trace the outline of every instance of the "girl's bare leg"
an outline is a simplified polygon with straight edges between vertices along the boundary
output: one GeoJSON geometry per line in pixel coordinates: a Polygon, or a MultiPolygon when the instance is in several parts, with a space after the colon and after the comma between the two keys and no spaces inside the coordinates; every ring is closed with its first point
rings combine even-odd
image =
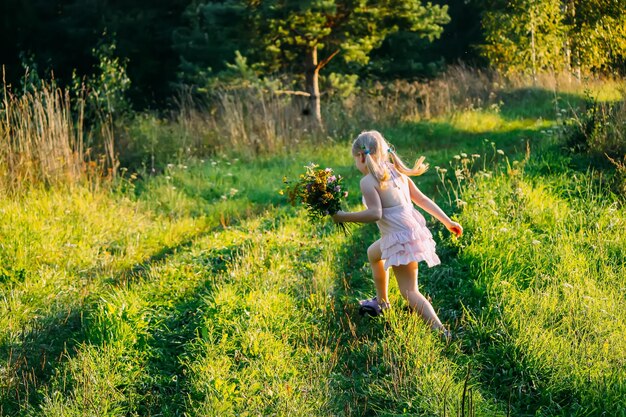
{"type": "Polygon", "coordinates": [[[381,258],[382,254],[380,247],[380,240],[377,240],[368,248],[367,253],[371,267],[376,290],[377,300],[379,304],[388,303],[388,274],[384,267],[384,263],[381,258]]]}
{"type": "Polygon", "coordinates": [[[393,266],[394,273],[396,277],[401,294],[408,302],[411,308],[419,313],[423,320],[435,330],[445,330],[445,329],[429,301],[418,291],[417,284],[417,279],[418,267],[417,262],[412,262],[407,265],[393,266]]]}

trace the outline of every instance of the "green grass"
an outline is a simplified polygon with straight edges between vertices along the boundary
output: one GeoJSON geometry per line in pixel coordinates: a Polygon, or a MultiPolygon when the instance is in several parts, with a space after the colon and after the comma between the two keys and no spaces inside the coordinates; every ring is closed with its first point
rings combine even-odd
{"type": "Polygon", "coordinates": [[[426,122],[408,122],[382,131],[406,160],[424,153],[432,169],[416,182],[464,225],[467,234],[455,240],[439,225],[431,222],[443,265],[420,269],[420,287],[458,337],[448,345],[416,318],[402,309],[404,303],[392,280],[391,299],[396,308],[383,318],[359,317],[355,302],[374,293],[364,248],[379,234],[373,225],[353,228],[349,236],[336,231],[331,224],[311,225],[302,211],[288,206],[279,192],[283,176],[295,178],[310,161],[332,167],[347,179],[350,207],[359,208],[358,173],[352,165],[348,138],[338,138],[327,146],[308,145],[288,154],[257,159],[216,157],[168,167],[164,174],[138,182],[120,181],[114,192],[90,192],[79,187],[65,190],[33,190],[19,199],[0,198],[0,416],[268,416],[460,416],[577,416],[624,415],[626,394],[625,333],[626,244],[623,200],[611,194],[603,175],[597,172],[574,170],[549,131],[558,123],[555,105],[583,99],[572,93],[555,101],[552,93],[520,91],[503,98],[501,106],[458,113],[426,122]],[[460,181],[452,174],[462,169],[460,181]]]}
{"type": "Polygon", "coordinates": [[[524,174],[498,176],[470,187],[462,197],[468,202],[459,219],[470,231],[460,246],[458,262],[466,266],[472,285],[464,284],[467,291],[480,292],[478,297],[463,299],[466,314],[461,346],[478,372],[477,376],[498,398],[512,400],[517,413],[545,415],[621,415],[625,409],[624,396],[626,340],[624,329],[624,289],[626,268],[623,231],[626,224],[621,202],[608,195],[587,176],[569,173],[550,177],[533,175],[535,161],[531,160],[524,174]]]}

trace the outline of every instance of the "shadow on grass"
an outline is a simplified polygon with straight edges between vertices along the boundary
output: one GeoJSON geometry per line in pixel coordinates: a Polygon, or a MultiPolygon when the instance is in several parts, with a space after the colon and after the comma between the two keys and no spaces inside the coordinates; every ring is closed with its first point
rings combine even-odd
{"type": "MultiPolygon", "coordinates": [[[[17,342],[0,345],[0,354],[6,365],[7,378],[14,383],[2,387],[1,416],[17,415],[28,406],[36,409],[40,404],[53,376],[60,370],[64,362],[75,355],[82,344],[102,345],[110,341],[104,336],[100,337],[89,330],[91,318],[99,309],[98,301],[90,302],[82,299],[82,303],[71,306],[65,311],[38,320],[27,333],[22,334],[17,342]]],[[[145,350],[150,352],[141,389],[137,394],[142,398],[137,411],[142,415],[183,415],[183,404],[187,395],[184,389],[185,376],[181,368],[179,357],[186,343],[194,339],[201,317],[197,310],[203,302],[201,296],[210,291],[212,279],[199,281],[197,287],[158,315],[158,325],[150,326],[151,330],[145,350]]],[[[209,269],[213,275],[224,271],[229,263],[234,262],[239,252],[239,245],[206,252],[201,258],[193,260],[209,269]]],[[[168,255],[163,255],[150,264],[144,263],[133,272],[137,282],[148,276],[153,268],[166,259],[168,255]]],[[[61,383],[67,394],[77,387],[72,386],[71,378],[62,376],[70,379],[61,383]]],[[[186,243],[175,249],[190,246],[186,243]]]]}
{"type": "Polygon", "coordinates": [[[522,118],[530,118],[539,119],[548,117],[552,119],[562,109],[567,111],[579,109],[584,106],[588,99],[583,96],[575,94],[554,91],[543,88],[525,87],[499,92],[496,96],[494,101],[500,104],[500,114],[506,119],[510,121],[522,118]]]}
{"type": "Polygon", "coordinates": [[[424,154],[428,156],[427,161],[431,164],[442,164],[449,161],[453,155],[462,152],[483,154],[492,151],[491,142],[499,149],[503,150],[508,154],[515,154],[525,151],[527,142],[532,146],[542,144],[541,127],[535,126],[505,130],[473,132],[459,129],[451,122],[426,122],[404,123],[392,128],[388,129],[386,137],[399,149],[403,156],[407,154],[406,159],[411,160],[413,156],[424,154]]]}
{"type": "MultiPolygon", "coordinates": [[[[153,268],[166,262],[180,252],[188,250],[195,241],[222,228],[218,227],[205,229],[175,245],[162,248],[145,260],[102,280],[104,287],[99,291],[74,300],[62,309],[30,321],[29,329],[20,333],[12,340],[5,340],[0,343],[0,363],[4,363],[0,383],[0,416],[18,415],[28,408],[37,409],[53,377],[57,372],[61,371],[64,363],[75,355],[83,343],[102,343],[106,340],[90,340],[89,320],[99,309],[100,295],[111,288],[138,285],[149,277],[153,268]]],[[[172,405],[167,398],[174,396],[179,400],[177,388],[180,382],[174,382],[171,371],[175,368],[176,356],[171,353],[177,345],[182,345],[180,341],[193,338],[195,314],[199,301],[195,295],[174,306],[164,321],[168,332],[157,329],[151,338],[154,344],[151,348],[157,355],[151,357],[149,371],[159,383],[150,385],[149,390],[161,390],[174,393],[158,404],[167,408],[172,405]]],[[[223,250],[209,252],[204,259],[197,260],[214,272],[224,269],[227,262],[231,262],[237,248],[228,248],[223,250]]],[[[98,269],[93,269],[82,274],[92,280],[99,278],[98,269]]],[[[198,292],[206,291],[205,284],[201,283],[198,292]]],[[[146,398],[155,398],[146,392],[146,398]]]]}
{"type": "MultiPolygon", "coordinates": [[[[140,415],[156,415],[185,416],[185,406],[190,394],[187,384],[187,375],[180,360],[190,342],[196,339],[198,330],[206,318],[201,308],[206,303],[202,296],[210,293],[214,287],[213,277],[227,270],[228,266],[236,261],[241,252],[241,247],[237,245],[208,251],[192,261],[206,268],[209,273],[206,279],[199,280],[197,285],[167,307],[158,312],[155,323],[150,325],[150,333],[145,350],[150,352],[149,358],[145,366],[142,383],[137,393],[141,399],[134,411],[140,415]]],[[[149,267],[144,273],[149,273],[149,267]]]]}
{"type": "Polygon", "coordinates": [[[378,343],[368,343],[378,341],[384,337],[385,325],[382,317],[359,316],[358,298],[368,298],[375,292],[366,253],[366,248],[378,238],[378,231],[374,224],[362,226],[354,226],[351,233],[346,239],[337,256],[341,260],[334,275],[342,280],[335,283],[333,297],[334,302],[327,320],[329,330],[340,347],[338,351],[337,368],[333,373],[331,384],[334,395],[331,401],[337,415],[354,416],[372,416],[377,414],[370,406],[369,401],[370,393],[367,389],[369,382],[376,379],[378,375],[368,368],[371,361],[371,348],[375,348],[378,343]]]}
{"type": "Polygon", "coordinates": [[[50,315],[31,321],[30,329],[19,333],[14,340],[5,340],[0,345],[0,362],[3,363],[2,386],[0,386],[0,415],[5,416],[18,415],[26,406],[39,404],[41,400],[40,390],[50,379],[58,365],[63,362],[65,355],[85,340],[85,334],[83,330],[83,316],[85,312],[82,303],[76,303],[61,311],[57,311],[50,315]]]}
{"type": "Polygon", "coordinates": [[[248,217],[259,212],[285,204],[287,198],[278,192],[284,188],[283,177],[296,178],[310,161],[310,155],[302,155],[294,152],[270,156],[261,156],[257,158],[249,158],[236,163],[219,164],[215,166],[208,164],[194,165],[182,172],[175,173],[170,176],[148,178],[145,183],[138,183],[134,190],[135,197],[146,202],[155,212],[170,216],[183,216],[192,218],[207,217],[222,222],[235,212],[249,212],[248,217]]]}
{"type": "Polygon", "coordinates": [[[456,248],[443,244],[440,251],[442,258],[451,258],[448,268],[426,277],[424,284],[428,291],[439,295],[437,301],[442,321],[449,323],[456,339],[446,353],[450,360],[461,365],[471,364],[471,378],[479,384],[481,390],[489,398],[493,398],[507,414],[519,416],[533,416],[543,411],[560,415],[566,410],[571,411],[584,408],[579,393],[566,389],[555,390],[550,380],[551,373],[549,367],[537,363],[516,344],[513,336],[509,334],[500,314],[500,308],[487,293],[487,289],[478,277],[472,276],[470,265],[475,265],[480,261],[466,255],[459,256],[456,248]]]}

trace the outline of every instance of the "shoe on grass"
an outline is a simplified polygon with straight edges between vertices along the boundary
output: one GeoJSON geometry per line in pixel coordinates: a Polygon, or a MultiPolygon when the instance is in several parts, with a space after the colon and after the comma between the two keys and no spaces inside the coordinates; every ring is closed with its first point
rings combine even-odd
{"type": "Polygon", "coordinates": [[[365,300],[360,300],[359,303],[360,307],[359,312],[362,316],[363,315],[367,314],[371,316],[376,316],[381,315],[385,312],[383,311],[389,309],[391,305],[387,302],[380,304],[375,296],[374,298],[365,300]]]}
{"type": "Polygon", "coordinates": [[[452,340],[452,335],[450,331],[444,328],[445,329],[439,330],[439,335],[448,343],[450,343],[452,340]]]}

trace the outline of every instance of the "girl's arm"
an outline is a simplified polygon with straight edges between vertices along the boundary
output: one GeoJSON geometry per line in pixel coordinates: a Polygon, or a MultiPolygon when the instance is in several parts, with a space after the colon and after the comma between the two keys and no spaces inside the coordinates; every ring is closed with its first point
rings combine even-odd
{"type": "Polygon", "coordinates": [[[360,185],[361,191],[365,200],[366,209],[358,212],[349,212],[339,211],[331,216],[336,223],[348,222],[367,223],[379,221],[382,215],[382,204],[378,193],[375,187],[376,181],[377,180],[370,175],[368,175],[360,180],[360,185]]]}
{"type": "Polygon", "coordinates": [[[463,229],[460,224],[451,220],[435,202],[421,192],[410,178],[406,177],[408,179],[408,183],[411,199],[415,204],[433,216],[438,220],[444,224],[449,231],[459,237],[463,234],[463,229]]]}

